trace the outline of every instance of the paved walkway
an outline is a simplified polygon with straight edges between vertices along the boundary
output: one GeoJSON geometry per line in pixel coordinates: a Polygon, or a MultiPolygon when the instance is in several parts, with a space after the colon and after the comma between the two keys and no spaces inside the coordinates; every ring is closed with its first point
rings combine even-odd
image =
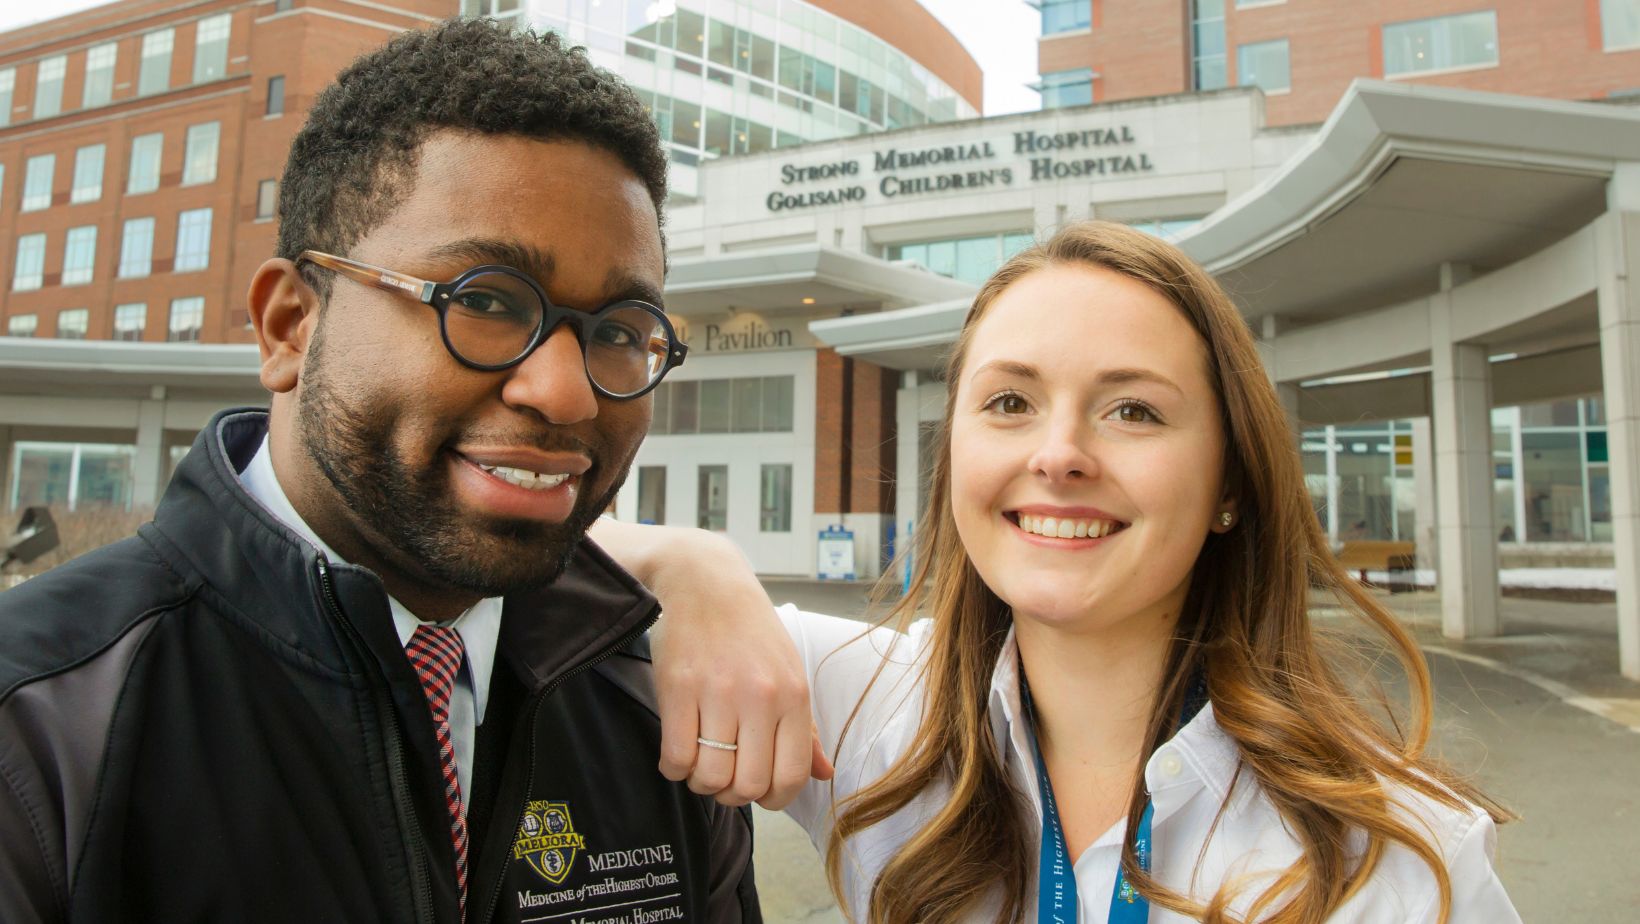
{"type": "MultiPolygon", "coordinates": [[[[1439,599],[1432,593],[1411,593],[1381,598],[1412,628],[1429,655],[1437,701],[1433,752],[1473,775],[1480,786],[1522,817],[1500,829],[1498,868],[1525,922],[1572,920],[1594,924],[1633,924],[1640,919],[1640,881],[1635,858],[1640,856],[1640,685],[1617,674],[1614,606],[1504,598],[1503,615],[1507,637],[1458,644],[1439,636],[1439,599]]],[[[759,811],[757,865],[766,918],[773,924],[828,924],[842,920],[827,892],[818,857],[805,834],[784,816],[759,811]]],[[[858,617],[866,612],[867,586],[770,579],[766,584],[773,599],[832,614],[858,617]]],[[[1337,614],[1318,607],[1317,619],[1338,626],[1337,614]]],[[[1403,695],[1403,688],[1387,676],[1391,696],[1403,695]]]]}

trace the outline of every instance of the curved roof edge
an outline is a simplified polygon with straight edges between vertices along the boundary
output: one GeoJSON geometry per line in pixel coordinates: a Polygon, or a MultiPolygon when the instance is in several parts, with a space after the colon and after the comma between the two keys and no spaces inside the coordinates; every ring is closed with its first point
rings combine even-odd
{"type": "Polygon", "coordinates": [[[941,21],[917,0],[804,0],[817,8],[854,24],[909,56],[942,80],[977,111],[983,113],[983,72],[971,53],[941,21]]]}
{"type": "Polygon", "coordinates": [[[1398,155],[1419,154],[1446,160],[1610,174],[1622,151],[1640,152],[1640,110],[1601,103],[1563,101],[1423,85],[1357,79],[1314,138],[1277,171],[1179,238],[1178,245],[1215,275],[1238,268],[1303,233],[1362,193],[1398,155]]]}

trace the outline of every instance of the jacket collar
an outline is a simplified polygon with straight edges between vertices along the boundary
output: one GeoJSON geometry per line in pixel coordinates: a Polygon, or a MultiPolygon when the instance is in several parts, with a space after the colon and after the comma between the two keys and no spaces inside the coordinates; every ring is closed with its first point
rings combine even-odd
{"type": "MultiPolygon", "coordinates": [[[[268,413],[259,409],[237,409],[220,412],[202,432],[176,472],[155,513],[154,527],[189,582],[203,584],[230,615],[246,619],[284,651],[337,672],[351,672],[348,648],[326,598],[358,632],[392,680],[408,679],[409,669],[391,617],[386,592],[378,577],[366,568],[330,562],[246,492],[236,474],[249,464],[268,430],[268,413]]],[[[582,542],[565,573],[550,586],[505,599],[499,643],[503,656],[533,690],[649,623],[658,607],[651,594],[588,540],[582,542]]]]}

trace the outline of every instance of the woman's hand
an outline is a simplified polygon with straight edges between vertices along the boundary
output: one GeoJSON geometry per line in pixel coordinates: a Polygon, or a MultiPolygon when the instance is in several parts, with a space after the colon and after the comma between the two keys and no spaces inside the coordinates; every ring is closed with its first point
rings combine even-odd
{"type": "Polygon", "coordinates": [[[811,778],[830,779],[831,767],[818,743],[810,710],[808,684],[802,661],[744,555],[727,537],[703,530],[638,525],[602,518],[588,532],[595,541],[651,589],[662,605],[664,616],[651,635],[662,732],[660,771],[669,779],[687,782],[693,792],[712,795],[723,804],[741,805],[754,801],[772,810],[785,807],[811,778]],[[717,749],[697,743],[697,736],[737,746],[735,750],[717,749]]]}

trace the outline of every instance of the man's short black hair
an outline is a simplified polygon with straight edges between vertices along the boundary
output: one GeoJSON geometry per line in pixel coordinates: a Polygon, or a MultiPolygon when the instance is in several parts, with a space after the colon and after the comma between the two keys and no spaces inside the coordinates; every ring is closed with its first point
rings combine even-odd
{"type": "MultiPolygon", "coordinates": [[[[294,260],[306,248],[344,255],[390,213],[410,189],[420,145],[437,129],[516,135],[545,140],[579,140],[611,151],[645,184],[659,216],[666,193],[666,159],[655,123],[628,84],[590,62],[583,48],[565,48],[556,32],[514,31],[485,19],[452,19],[430,29],[405,33],[349,65],[319,96],[291,146],[280,189],[277,256],[294,260]]],[[[307,275],[322,294],[328,294],[329,274],[307,275]]]]}

